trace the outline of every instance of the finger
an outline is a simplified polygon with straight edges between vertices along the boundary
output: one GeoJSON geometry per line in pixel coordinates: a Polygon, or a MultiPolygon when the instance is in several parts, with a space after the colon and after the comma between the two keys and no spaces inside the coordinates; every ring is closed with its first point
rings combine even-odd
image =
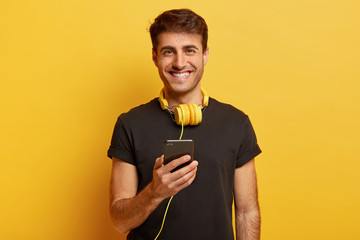
{"type": "Polygon", "coordinates": [[[159,168],[163,166],[164,159],[164,155],[162,155],[162,156],[156,159],[154,166],[154,170],[159,168]]]}
{"type": "Polygon", "coordinates": [[[197,171],[197,161],[194,161],[194,162],[185,167],[182,168],[168,175],[169,181],[173,182],[172,183],[172,187],[176,188],[181,185],[183,184],[191,178],[197,171]]]}
{"type": "Polygon", "coordinates": [[[182,177],[178,179],[174,182],[174,187],[176,192],[180,191],[185,188],[191,185],[196,177],[197,167],[182,177]]]}
{"type": "Polygon", "coordinates": [[[166,171],[171,171],[177,167],[191,160],[191,157],[189,155],[185,155],[181,157],[174,160],[173,160],[165,165],[166,169],[166,171]]]}
{"type": "Polygon", "coordinates": [[[172,173],[171,179],[174,181],[177,179],[182,177],[192,171],[196,168],[197,170],[198,162],[194,160],[190,164],[183,167],[172,173]]]}

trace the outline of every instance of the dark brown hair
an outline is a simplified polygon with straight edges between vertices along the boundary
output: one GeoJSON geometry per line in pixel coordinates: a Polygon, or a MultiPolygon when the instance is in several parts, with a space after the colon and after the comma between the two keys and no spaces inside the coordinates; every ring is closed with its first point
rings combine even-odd
{"type": "Polygon", "coordinates": [[[166,11],[159,15],[149,29],[153,47],[153,51],[157,52],[158,41],[157,36],[164,32],[174,32],[179,33],[183,32],[190,33],[195,33],[201,35],[202,41],[203,53],[207,49],[208,31],[207,24],[203,18],[192,11],[188,9],[175,9],[166,11]]]}

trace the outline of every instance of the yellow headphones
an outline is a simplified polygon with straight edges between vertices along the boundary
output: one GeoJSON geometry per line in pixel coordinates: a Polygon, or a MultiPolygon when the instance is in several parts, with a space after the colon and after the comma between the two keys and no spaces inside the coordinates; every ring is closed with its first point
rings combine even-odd
{"type": "MultiPolygon", "coordinates": [[[[175,122],[179,125],[184,125],[182,126],[191,125],[198,125],[202,120],[202,113],[201,106],[200,106],[196,104],[181,104],[174,108],[175,122]]],[[[164,90],[162,89],[158,98],[162,109],[164,110],[169,109],[167,100],[164,97],[164,90]]],[[[204,107],[208,106],[209,101],[209,97],[206,92],[202,87],[201,91],[203,95],[203,105],[204,107]]]]}

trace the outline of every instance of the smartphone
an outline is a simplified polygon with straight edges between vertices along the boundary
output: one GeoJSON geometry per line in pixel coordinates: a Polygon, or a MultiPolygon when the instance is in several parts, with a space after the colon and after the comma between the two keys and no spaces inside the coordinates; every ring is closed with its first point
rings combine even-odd
{"type": "Polygon", "coordinates": [[[187,162],[177,167],[170,172],[172,172],[176,171],[181,168],[187,165],[193,161],[194,143],[195,142],[191,139],[186,139],[182,140],[165,140],[163,144],[164,160],[164,165],[165,165],[173,160],[185,155],[190,155],[191,159],[187,162]]]}

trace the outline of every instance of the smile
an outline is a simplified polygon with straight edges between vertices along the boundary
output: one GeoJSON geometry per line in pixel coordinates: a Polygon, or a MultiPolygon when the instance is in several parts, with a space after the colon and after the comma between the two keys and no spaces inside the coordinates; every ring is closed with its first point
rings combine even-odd
{"type": "Polygon", "coordinates": [[[181,79],[183,79],[187,78],[190,74],[192,72],[173,72],[171,71],[170,73],[173,77],[181,79]]]}

